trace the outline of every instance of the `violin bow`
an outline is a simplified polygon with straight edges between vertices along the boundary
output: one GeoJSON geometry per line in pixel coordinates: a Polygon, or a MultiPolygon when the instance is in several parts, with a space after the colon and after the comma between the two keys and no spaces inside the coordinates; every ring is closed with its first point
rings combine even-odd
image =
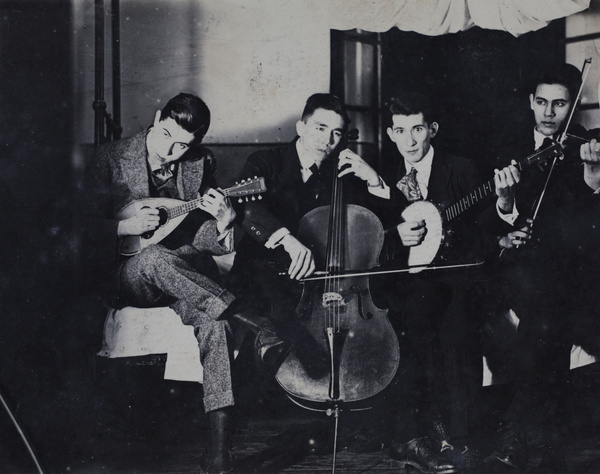
{"type": "MultiPolygon", "coordinates": [[[[589,73],[589,68],[592,62],[592,58],[586,58],[584,62],[582,69],[581,83],[576,97],[574,101],[567,121],[563,131],[558,141],[562,145],[567,138],[568,134],[567,132],[569,128],[577,107],[579,104],[583,90],[587,77],[589,73]]],[[[600,91],[600,84],[599,89],[600,91]]]]}

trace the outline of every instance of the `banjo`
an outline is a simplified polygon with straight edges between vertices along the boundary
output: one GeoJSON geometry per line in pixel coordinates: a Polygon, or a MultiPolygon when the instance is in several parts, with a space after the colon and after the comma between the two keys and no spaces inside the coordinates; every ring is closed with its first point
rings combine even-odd
{"type": "MultiPolygon", "coordinates": [[[[424,220],[427,231],[421,243],[409,248],[408,267],[417,267],[410,270],[411,273],[418,273],[433,261],[446,237],[445,225],[462,215],[476,204],[495,192],[494,179],[491,179],[448,207],[441,209],[430,201],[416,201],[410,204],[401,214],[404,221],[413,221],[424,220]]],[[[543,162],[549,159],[563,156],[561,143],[555,142],[520,161],[515,166],[521,171],[527,166],[543,162]]]]}

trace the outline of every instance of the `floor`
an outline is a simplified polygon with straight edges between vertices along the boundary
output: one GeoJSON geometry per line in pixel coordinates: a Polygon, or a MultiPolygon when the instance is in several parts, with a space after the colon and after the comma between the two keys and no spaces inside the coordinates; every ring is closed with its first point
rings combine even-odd
{"type": "MultiPolygon", "coordinates": [[[[89,389],[83,390],[79,384],[79,403],[87,408],[83,416],[77,414],[70,424],[77,428],[53,449],[36,449],[44,473],[107,474],[183,474],[200,472],[200,462],[207,445],[207,421],[202,411],[200,384],[168,381],[162,380],[162,367],[154,365],[131,365],[129,361],[101,360],[96,362],[95,373],[89,389]]],[[[236,474],[265,473],[324,473],[333,471],[333,439],[338,440],[334,472],[355,473],[404,473],[397,463],[389,458],[387,449],[383,449],[380,429],[370,411],[359,412],[341,411],[338,420],[338,436],[334,437],[335,417],[303,409],[291,403],[278,386],[267,378],[262,378],[247,387],[248,393],[238,410],[233,452],[236,474]]],[[[570,474],[600,474],[600,409],[597,402],[600,398],[600,366],[593,364],[574,373],[572,384],[575,400],[573,407],[573,425],[565,449],[570,474]]],[[[38,473],[14,427],[7,418],[0,417],[0,473],[19,474],[38,473]]],[[[489,450],[481,440],[487,438],[479,433],[468,444],[482,458],[489,450]]],[[[539,459],[533,449],[528,472],[539,474],[550,471],[535,467],[539,459]]],[[[476,469],[468,472],[475,474],[490,474],[476,469]]],[[[484,396],[496,396],[489,389],[484,396]]]]}

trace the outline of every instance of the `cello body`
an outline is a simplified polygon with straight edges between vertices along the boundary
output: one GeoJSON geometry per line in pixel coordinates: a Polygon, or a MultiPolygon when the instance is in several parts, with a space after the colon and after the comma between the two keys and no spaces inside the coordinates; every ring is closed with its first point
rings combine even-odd
{"type": "Polygon", "coordinates": [[[383,229],[379,220],[371,211],[356,205],[333,205],[315,208],[301,219],[297,237],[312,251],[317,268],[327,268],[334,277],[326,280],[305,282],[302,295],[296,311],[302,329],[301,340],[286,357],[276,373],[276,380],[292,397],[313,402],[355,402],[374,396],[386,387],[394,377],[399,363],[399,347],[397,337],[387,317],[387,311],[376,308],[370,296],[368,275],[345,278],[335,278],[335,271],[370,268],[376,265],[383,243],[383,229]]]}

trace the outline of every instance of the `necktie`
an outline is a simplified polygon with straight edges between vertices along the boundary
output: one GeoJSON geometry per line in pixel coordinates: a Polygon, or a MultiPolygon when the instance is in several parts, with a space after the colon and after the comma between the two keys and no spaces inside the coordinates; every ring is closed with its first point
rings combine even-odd
{"type": "Polygon", "coordinates": [[[176,180],[172,179],[174,176],[174,170],[172,170],[173,166],[171,164],[167,164],[156,170],[151,173],[151,179],[156,191],[156,196],[164,197],[179,198],[178,194],[176,180]]]}
{"type": "Polygon", "coordinates": [[[423,198],[416,177],[417,172],[416,168],[412,167],[409,173],[404,176],[397,184],[398,190],[399,188],[410,202],[420,200],[423,198]]]}

